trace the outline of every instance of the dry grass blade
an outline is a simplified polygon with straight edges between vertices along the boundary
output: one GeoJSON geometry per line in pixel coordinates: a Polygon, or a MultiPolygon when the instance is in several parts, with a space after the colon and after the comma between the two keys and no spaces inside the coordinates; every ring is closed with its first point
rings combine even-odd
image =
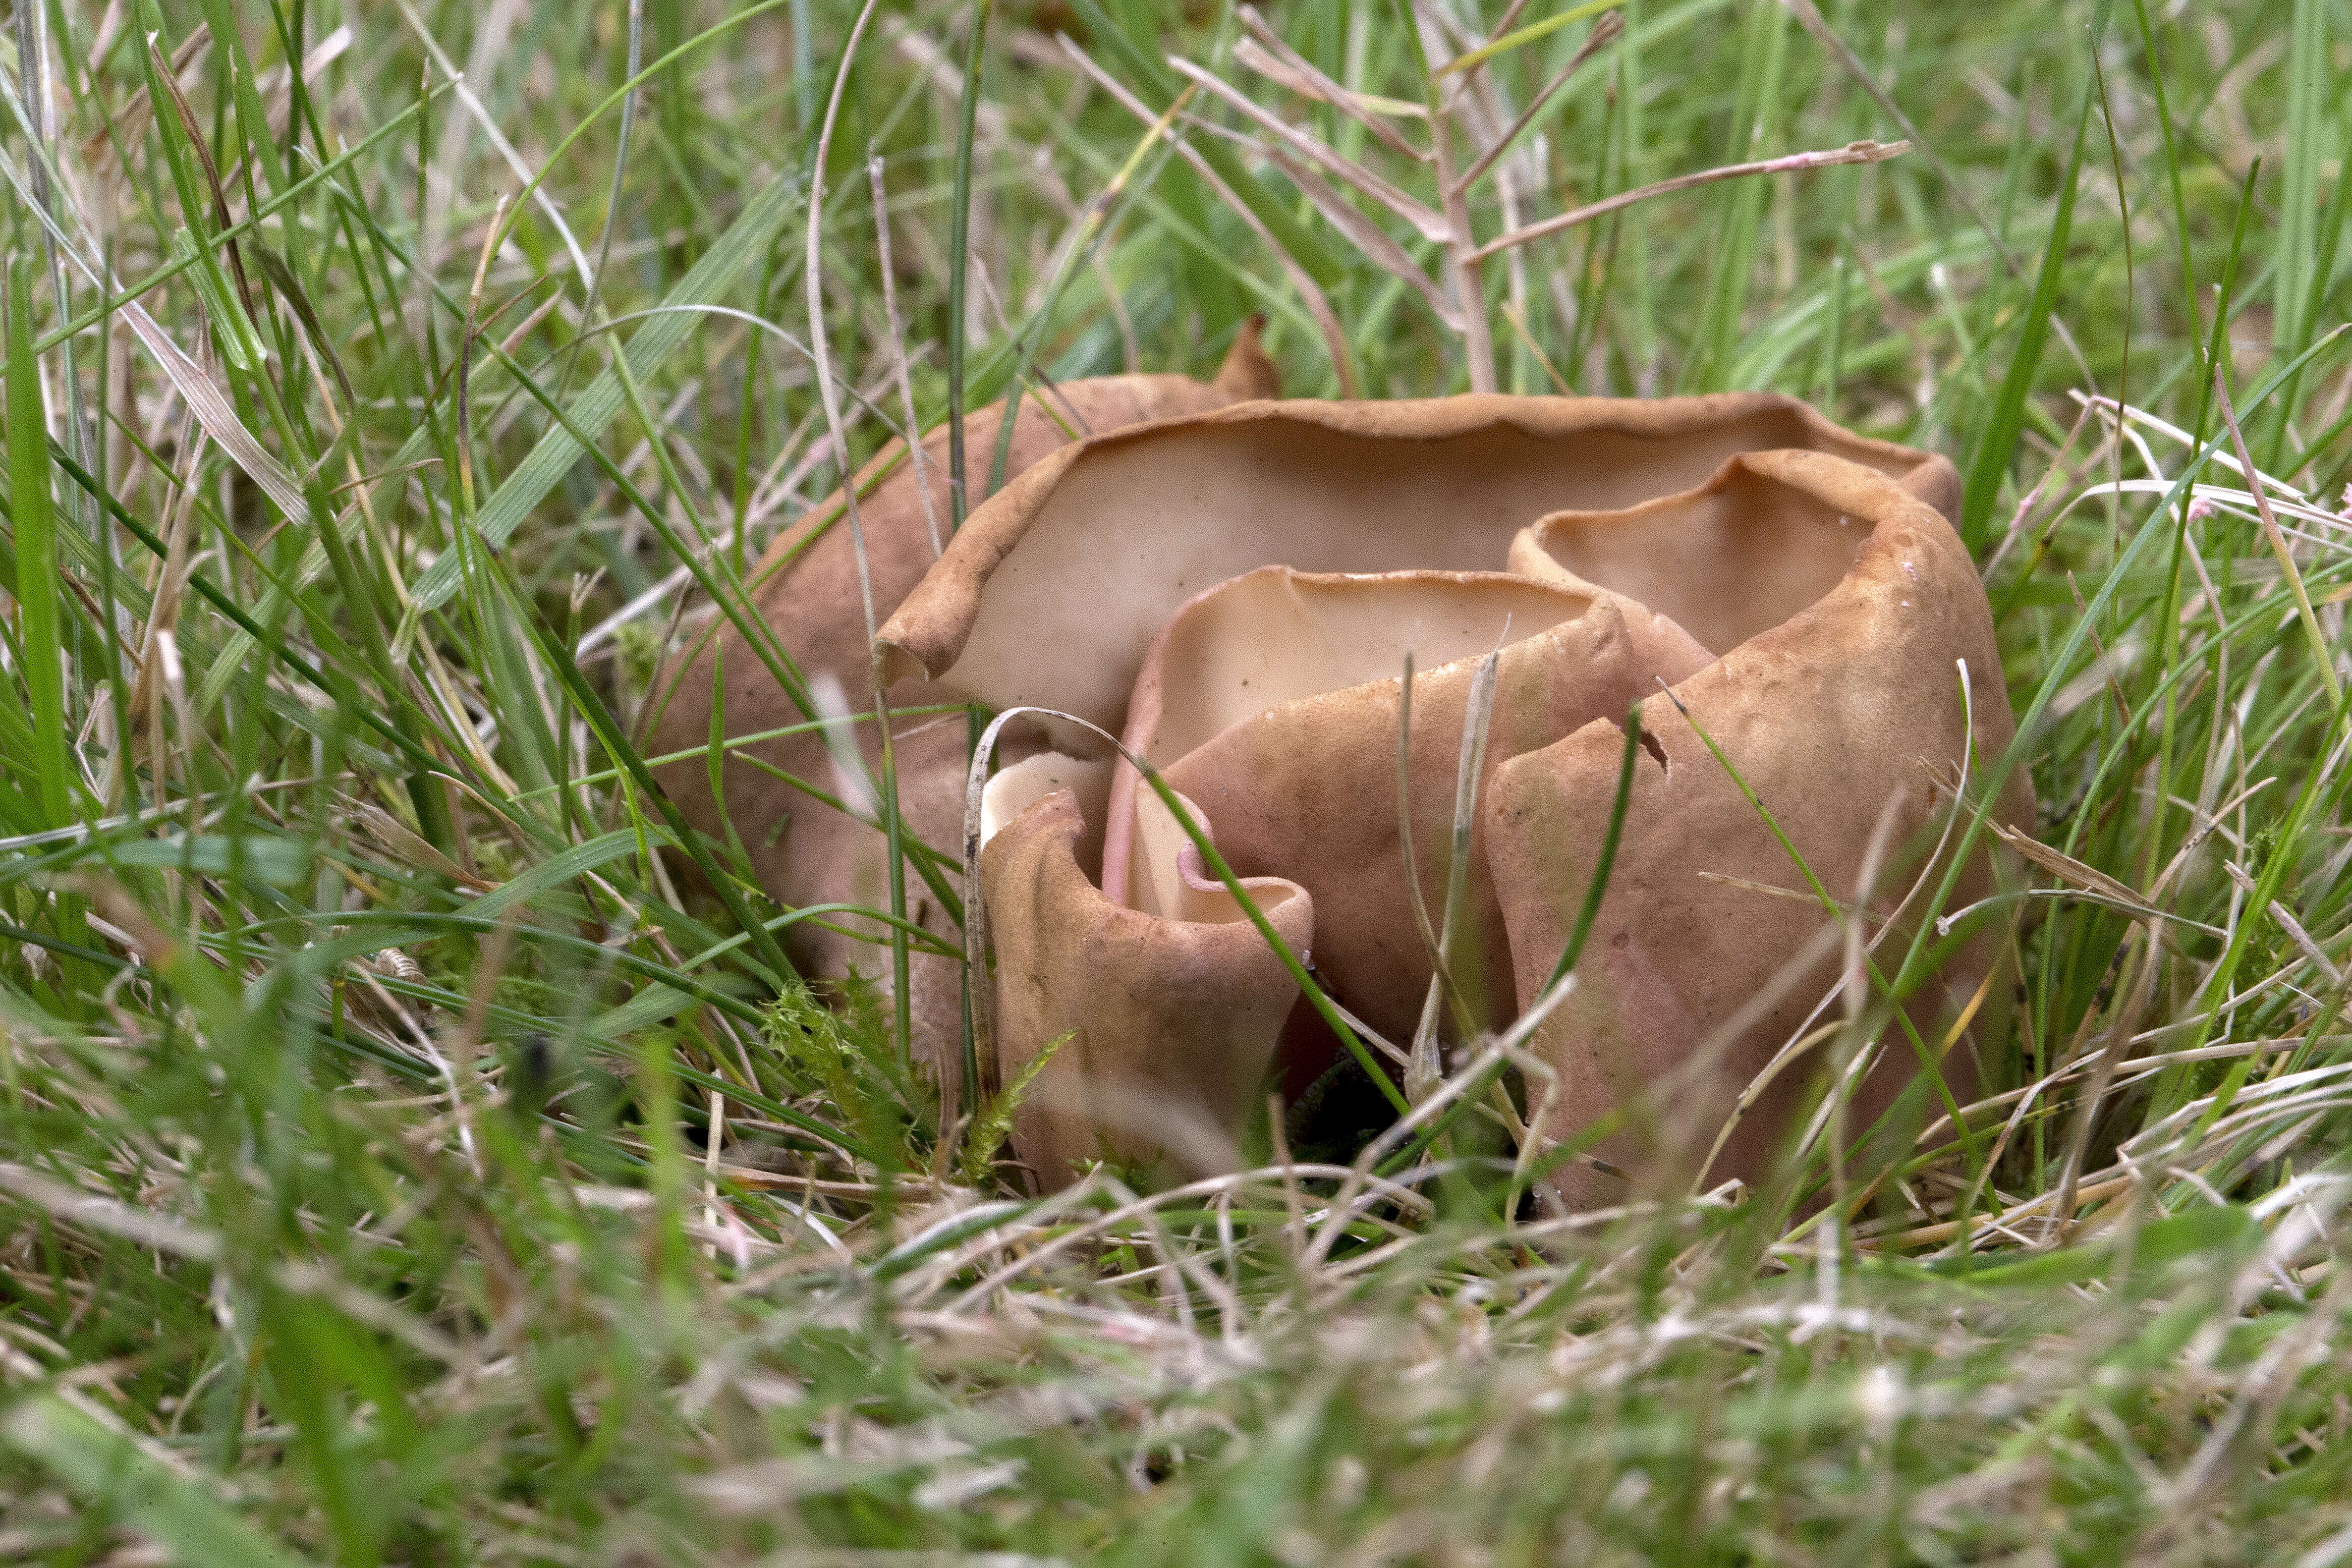
{"type": "Polygon", "coordinates": [[[1876,163],[1902,155],[1912,150],[1910,142],[1886,143],[1861,140],[1838,149],[1802,153],[1720,167],[1674,177],[1598,201],[1498,237],[1469,253],[1475,260],[1556,234],[1652,199],[1728,179],[1804,172],[1823,168],[1876,163]]]}
{"type": "Polygon", "coordinates": [[[901,431],[915,469],[918,490],[935,556],[944,548],[932,489],[931,461],[924,442],[915,406],[909,358],[899,318],[895,274],[890,249],[890,224],[882,158],[869,153],[867,170],[874,212],[879,272],[891,359],[891,371],[898,390],[903,418],[901,431]]]}
{"type": "MultiPolygon", "coordinates": [[[[1323,289],[1281,247],[1254,212],[1194,149],[1181,139],[1172,142],[1177,152],[1198,176],[1233,211],[1243,219],[1276,257],[1286,278],[1303,300],[1324,341],[1332,368],[1345,397],[1356,397],[1359,390],[1344,331],[1323,289]]],[[[1066,56],[1141,123],[1152,127],[1160,119],[1098,66],[1065,34],[1059,40],[1066,56]]]]}
{"type": "MultiPolygon", "coordinates": [[[[142,303],[128,300],[120,312],[135,337],[147,348],[206,433],[289,519],[306,516],[307,504],[298,482],[245,426],[226,389],[206,371],[184,353],[142,303]]],[[[35,201],[22,172],[4,150],[0,150],[0,173],[24,198],[26,205],[63,257],[98,288],[117,296],[123,291],[120,281],[83,255],[44,205],[35,201]]]]}
{"type": "Polygon", "coordinates": [[[2017,829],[1996,824],[1991,830],[2007,846],[2067,884],[2101,895],[2116,906],[2156,916],[2162,912],[2153,909],[2135,890],[2116,879],[2017,829]]]}
{"type": "Polygon", "coordinates": [[[2273,900],[2268,907],[2268,911],[2325,980],[2331,991],[2341,992],[2345,984],[2345,976],[2290,910],[2280,901],[2273,900]]]}
{"type": "Polygon", "coordinates": [[[1474,676],[1465,714],[1450,837],[1446,894],[1435,949],[1431,955],[1433,975],[1412,1049],[1412,1067],[1408,1073],[1407,1098],[1413,1101],[1424,1097],[1442,1075],[1438,1056],[1438,1032],[1441,1001],[1450,1001],[1462,1038],[1466,1041],[1475,1034],[1478,1026],[1454,975],[1453,965],[1471,866],[1471,843],[1497,681],[1500,651],[1486,656],[1474,676]]]}
{"type": "Polygon", "coordinates": [[[1612,10],[1603,16],[1570,58],[1532,96],[1520,116],[1492,142],[1481,155],[1453,182],[1457,189],[1468,189],[1517,142],[1518,139],[1580,68],[1601,50],[1617,40],[1625,29],[1622,14],[1612,10]]]}
{"type": "Polygon", "coordinates": [[[1331,104],[1362,125],[1391,151],[1423,163],[1429,161],[1430,153],[1411,143],[1390,122],[1391,116],[1424,117],[1423,107],[1391,100],[1370,100],[1334,81],[1283,41],[1254,6],[1244,4],[1235,9],[1247,36],[1234,45],[1234,60],[1294,91],[1331,104]]]}
{"type": "Polygon", "coordinates": [[[223,1250],[218,1237],[122,1203],[111,1197],[70,1187],[22,1164],[0,1162],[0,1185],[19,1198],[33,1203],[61,1222],[87,1226],[183,1258],[207,1261],[217,1258],[223,1250]]]}
{"type": "Polygon", "coordinates": [[[1440,940],[1436,923],[1432,920],[1421,879],[1419,858],[1415,851],[1412,821],[1411,749],[1415,663],[1410,649],[1402,660],[1400,689],[1397,763],[1397,821],[1406,888],[1418,934],[1433,965],[1442,964],[1440,940]]]}
{"type": "Polygon", "coordinates": [[[1305,166],[1276,147],[1259,150],[1366,258],[1416,289],[1437,318],[1456,333],[1465,329],[1463,309],[1385,230],[1305,166]]]}
{"type": "Polygon", "coordinates": [[[1433,244],[1451,245],[1457,237],[1452,226],[1441,216],[1374,172],[1334,152],[1315,138],[1294,128],[1208,71],[1181,58],[1170,57],[1168,63],[1177,72],[1235,109],[1246,119],[1276,139],[1277,143],[1378,201],[1433,244]]]}
{"type": "Polygon", "coordinates": [[[1447,61],[1438,71],[1440,78],[1477,71],[1496,58],[1527,45],[1594,14],[1613,10],[1622,0],[1589,0],[1515,31],[1510,26],[1524,8],[1524,0],[1514,0],[1494,28],[1490,40],[1447,61]]]}
{"type": "Polygon", "coordinates": [[[2319,626],[2301,573],[2273,516],[2265,489],[2245,445],[2222,366],[2214,369],[2214,393],[2218,407],[2226,425],[2242,473],[2247,478],[2266,539],[2288,585],[2312,653],[2314,664],[2335,707],[2343,708],[2346,690],[2335,668],[2335,655],[2327,636],[2319,626]]]}

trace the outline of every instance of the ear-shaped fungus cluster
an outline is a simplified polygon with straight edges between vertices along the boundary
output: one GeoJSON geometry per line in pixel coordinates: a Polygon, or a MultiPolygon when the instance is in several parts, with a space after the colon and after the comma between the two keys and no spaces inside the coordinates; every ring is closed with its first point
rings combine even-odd
{"type": "MultiPolygon", "coordinates": [[[[1151,787],[1086,728],[1098,726],[1164,777],[1277,932],[1348,1011],[1391,1041],[1412,1037],[1434,967],[1412,890],[1443,900],[1474,675],[1490,653],[1496,667],[1451,977],[1467,1017],[1500,1028],[1542,990],[1587,894],[1616,793],[1626,709],[1638,702],[1645,741],[1613,874],[1571,994],[1533,1037],[1560,1080],[1542,1132],[1559,1138],[1669,1082],[1671,1101],[1555,1179],[1571,1203],[1623,1198],[1623,1173],[1753,1177],[1767,1165],[1810,1072],[1783,1072],[1724,1130],[1742,1089],[1782,1050],[1842,971],[1836,924],[1806,879],[1897,931],[1916,927],[1903,890],[1936,856],[1933,832],[1972,759],[2000,754],[2013,731],[1983,590],[1948,521],[1958,479],[1945,459],[1849,435],[1790,399],[1742,395],[1653,401],[1476,395],[1401,403],[1252,403],[1100,436],[1056,450],[979,509],[880,632],[885,674],[1002,709],[1035,706],[1085,723],[1040,722],[1055,745],[1000,772],[986,794],[982,883],[995,961],[993,1047],[1003,1077],[1067,1034],[1017,1116],[1016,1149],[1049,1187],[1101,1154],[1201,1171],[1224,1165],[1279,1053],[1301,1049],[1295,980],[1151,787]],[[1743,779],[1805,862],[1801,869],[1739,785],[1743,779]],[[1402,755],[1402,664],[1416,668],[1402,755]],[[1864,889],[1875,843],[1891,868],[1864,889]]],[[[1984,946],[1962,950],[1906,1006],[1932,1049],[1989,972],[1984,946]]],[[[1907,1045],[1870,1070],[1854,1097],[1859,1118],[1886,1107],[1917,1067],[1907,1045]]],[[[1974,1080],[1965,1045],[1940,1064],[1957,1093],[1974,1080]]],[[[2021,780],[1999,803],[2009,820],[2031,817],[2021,780]]],[[[1960,879],[1964,898],[1984,890],[1981,863],[1960,879]]]]}

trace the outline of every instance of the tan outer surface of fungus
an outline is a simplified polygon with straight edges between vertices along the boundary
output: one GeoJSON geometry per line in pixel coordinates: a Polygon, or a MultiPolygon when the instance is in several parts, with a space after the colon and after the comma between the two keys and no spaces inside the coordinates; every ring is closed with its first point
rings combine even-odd
{"type": "MultiPolygon", "coordinates": [[[[1235,913],[1220,920],[1166,920],[1113,904],[1078,866],[1074,845],[1085,829],[1074,795],[1066,789],[1045,796],[989,841],[982,860],[999,967],[996,1023],[1001,1075],[1009,1082],[1034,1053],[1067,1034],[1074,1036],[1036,1079],[1015,1114],[1017,1152],[1048,1189],[1066,1184],[1074,1163],[1112,1155],[1150,1166],[1164,1154],[1186,1171],[1229,1169],[1235,1160],[1234,1140],[1273,1060],[1276,1037],[1299,991],[1257,929],[1235,913]]],[[[1244,882],[1283,940],[1297,951],[1308,945],[1310,900],[1294,883],[1268,879],[1244,882]]],[[[1225,892],[1206,886],[1195,859],[1185,868],[1198,892],[1223,905],[1225,892]]]]}
{"type": "MultiPolygon", "coordinates": [[[[891,672],[924,676],[992,707],[1046,705],[1115,731],[1161,770],[1240,875],[1259,877],[1283,942],[1312,959],[1340,1001],[1386,1033],[1406,1034],[1432,967],[1410,909],[1397,824],[1397,679],[1379,667],[1418,652],[1409,774],[1419,878],[1433,915],[1442,903],[1458,746],[1479,656],[1499,646],[1497,695],[1474,838],[1467,938],[1484,951],[1458,969],[1480,1015],[1499,1023],[1533,1000],[1581,903],[1614,793],[1624,708],[1641,699],[1654,750],[1637,773],[1625,842],[1576,992],[1536,1037],[1568,1090],[1547,1126],[1557,1136],[1646,1090],[1675,1088],[1663,1136],[1618,1140],[1615,1163],[1658,1182],[1693,1176],[1727,1110],[1839,971],[1780,973],[1832,917],[1659,685],[1670,684],[1748,778],[1832,894],[1851,902],[1875,822],[1897,794],[1890,860],[1870,900],[1883,919],[1933,846],[1911,843],[1941,808],[1935,788],[1970,752],[1958,661],[1968,664],[1978,759],[2005,748],[2011,726],[1981,587],[1945,515],[1958,507],[1958,475],[1945,459],[1848,435],[1786,398],[1733,395],[1645,403],[1474,396],[1402,404],[1254,404],[1099,438],[1055,453],[980,510],[877,639],[891,672]],[[1685,1082],[1674,1076],[1745,1006],[1757,1012],[1685,1082]]],[[[1290,982],[1129,767],[1115,772],[1098,888],[1076,795],[1004,779],[982,867],[998,960],[998,1058],[1005,1074],[1066,1031],[1075,1039],[1035,1082],[1042,1110],[1016,1121],[1015,1145],[1049,1188],[1097,1153],[1209,1170],[1231,1150],[1160,1124],[1128,1100],[1149,1085],[1181,1086],[1180,1121],[1226,1105],[1229,1146],[1274,1055],[1290,982]]],[[[1760,1174],[1811,1063],[1772,1086],[1731,1132],[1711,1177],[1760,1174]]],[[[1925,986],[1911,1013],[1932,1046],[1991,961],[1979,942],[1925,986]]],[[[1860,1093],[1855,1127],[1906,1080],[1913,1054],[1900,1038],[1860,1093]]],[[[1625,1189],[1580,1168],[1557,1179],[1576,1203],[1618,1200],[1625,1189]]],[[[2017,780],[2000,814],[2030,821],[2031,793],[2017,780]]]]}
{"type": "MultiPolygon", "coordinates": [[[[1879,816],[1895,804],[1888,859],[1867,900],[1879,920],[1896,910],[1915,879],[1944,868],[1927,861],[1942,803],[1936,782],[1968,760],[1998,758],[2014,736],[1989,607],[1966,550],[1939,511],[1877,475],[1810,453],[1771,452],[1738,458],[1702,490],[1613,515],[1547,519],[1531,535],[1580,535],[1587,566],[1608,556],[1608,536],[1692,525],[1704,537],[1740,506],[1765,513],[1806,496],[1840,515],[1814,529],[1868,528],[1837,584],[1642,706],[1642,727],[1658,751],[1637,762],[1623,837],[1599,917],[1577,969],[1578,987],[1538,1031],[1534,1047],[1563,1075],[1551,1135],[1582,1128],[1639,1089],[1675,1110],[1676,1126],[1632,1130],[1599,1151],[1612,1163],[1663,1181],[1693,1180],[1737,1094],[1765,1068],[1838,976],[1843,954],[1836,949],[1801,974],[1782,972],[1832,916],[1693,726],[1694,718],[1758,796],[1832,899],[1853,905],[1879,816]],[[1755,998],[1780,997],[1728,1038],[1719,1034],[1755,998]],[[1682,1072],[1703,1047],[1712,1065],[1682,1072]]],[[[1612,724],[1591,726],[1499,768],[1486,811],[1490,869],[1508,921],[1522,1005],[1541,987],[1580,911],[1615,794],[1623,732],[1612,724]]],[[[1743,1116],[1705,1178],[1756,1180],[1766,1169],[1811,1075],[1809,1067],[1781,1073],[1743,1116]]],[[[1913,1001],[1911,1021],[1932,1049],[1996,958],[1989,936],[1949,962],[1913,1001]]],[[[1853,1099],[1848,1124],[1858,1136],[1914,1076],[1917,1054],[1896,1027],[1853,1099]]],[[[1587,1168],[1569,1167],[1557,1182],[1571,1203],[1619,1202],[1624,1186],[1587,1168]]],[[[2033,821],[2031,788],[2014,773],[1996,814],[2020,827],[2033,821]]],[[[1977,1079],[1964,1048],[1941,1064],[1955,1099],[1965,1104],[1977,1079]]],[[[1990,892],[1990,868],[1981,854],[1966,868],[1955,906],[1990,892]]],[[[1890,973],[1918,921],[1903,919],[1878,952],[1890,973]]],[[[1713,563],[1726,589],[1745,579],[1727,549],[1713,563]]]]}
{"type": "MultiPolygon", "coordinates": [[[[670,765],[656,774],[692,827],[724,840],[732,821],[763,887],[788,907],[835,901],[889,908],[887,852],[882,832],[752,765],[740,752],[724,769],[724,803],[713,799],[702,757],[670,765]]],[[[874,704],[871,655],[852,535],[837,491],[769,543],[751,576],[752,603],[806,680],[837,680],[845,715],[871,715],[874,704]]],[[[1010,480],[1072,441],[1038,404],[1041,395],[1083,437],[1274,395],[1276,377],[1248,326],[1212,384],[1179,375],[1123,375],[1073,381],[1023,403],[1005,464],[1010,480]]],[[[923,476],[895,440],[859,472],[860,488],[889,470],[858,502],[877,618],[887,617],[934,565],[933,528],[945,539],[950,518],[945,429],[926,437],[923,476]]],[[[806,716],[728,621],[714,617],[689,643],[682,673],[675,658],[656,678],[655,694],[671,693],[650,731],[649,754],[702,747],[708,741],[715,670],[724,668],[727,732],[740,736],[806,722],[806,716]]],[[[967,744],[961,718],[901,720],[895,733],[900,812],[908,834],[953,857],[961,845],[967,744]]],[[[917,952],[910,963],[916,1056],[937,1071],[961,1056],[961,990],[955,961],[917,952]]],[[[788,955],[809,976],[887,973],[888,948],[803,922],[791,927],[788,955]]],[[[839,797],[846,782],[821,733],[813,731],[744,749],[748,755],[839,797]]],[[[980,484],[992,462],[1003,416],[1002,404],[968,416],[966,444],[980,484]]],[[[955,946],[955,928],[910,866],[908,873],[909,917],[955,946]]],[[[928,682],[892,690],[894,710],[961,701],[961,698],[928,682]]],[[[879,769],[880,741],[870,720],[847,723],[867,770],[879,769]]]]}

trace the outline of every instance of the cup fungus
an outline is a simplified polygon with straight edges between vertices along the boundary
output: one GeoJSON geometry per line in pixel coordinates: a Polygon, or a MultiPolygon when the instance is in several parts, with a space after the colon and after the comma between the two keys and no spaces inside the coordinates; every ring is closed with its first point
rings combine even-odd
{"type": "MultiPolygon", "coordinates": [[[[705,746],[719,694],[730,736],[804,728],[730,755],[718,798],[703,757],[670,765],[658,775],[691,826],[723,842],[734,833],[763,885],[789,908],[837,903],[888,910],[888,859],[871,789],[882,755],[875,724],[872,651],[851,528],[837,493],[770,543],[747,582],[752,609],[774,634],[802,689],[782,686],[732,624],[707,610],[683,652],[656,676],[650,752],[656,755],[705,746]]],[[[1252,327],[1245,327],[1213,383],[1168,374],[1078,379],[1024,401],[1007,452],[1005,474],[1015,477],[1073,439],[1274,395],[1277,383],[1252,327]]],[[[859,516],[876,616],[887,617],[933,565],[950,523],[945,431],[928,437],[921,463],[894,441],[858,474],[859,516]]],[[[961,837],[967,739],[961,715],[910,717],[894,726],[898,805],[907,837],[941,852],[950,868],[961,837]]],[[[910,960],[910,1006],[917,1057],[951,1083],[962,1033],[958,963],[918,951],[910,960]]],[[[791,927],[787,954],[811,977],[887,973],[889,959],[873,921],[842,912],[791,927]]],[[[910,859],[908,918],[955,946],[952,921],[910,859]]],[[[967,448],[981,477],[994,459],[1002,406],[979,411],[966,421],[967,448]]],[[[915,682],[890,693],[897,710],[963,700],[931,684],[915,682]]]]}
{"type": "MultiPolygon", "coordinates": [[[[1107,731],[1162,776],[1272,927],[1342,1006],[1389,1040],[1411,1038],[1435,969],[1424,920],[1447,888],[1462,743],[1481,663],[1495,659],[1451,981],[1456,1029],[1500,1027],[1535,1003],[1585,900],[1616,794],[1626,709],[1638,701],[1644,739],[1615,868],[1571,992],[1531,1040],[1559,1081],[1538,1132],[1562,1138],[1664,1083],[1675,1092],[1554,1182],[1571,1204],[1617,1201],[1633,1178],[1756,1177],[1785,1134],[1810,1071],[1783,1071],[1741,1099],[1842,974],[1844,926],[1917,929],[1906,882],[1942,864],[1933,830],[1974,758],[1999,755],[2013,732],[1984,593],[1948,518],[1959,496],[1948,461],[1843,431],[1795,401],[1754,394],[1642,401],[1476,395],[1393,403],[1254,402],[1099,435],[1053,451],[977,510],[881,629],[877,652],[896,689],[1067,715],[1037,721],[1053,745],[1004,768],[986,787],[981,884],[995,958],[993,1064],[1004,1078],[1065,1035],[1016,1116],[1015,1148],[1048,1187],[1099,1155],[1199,1172],[1224,1164],[1278,1058],[1332,1047],[1297,1022],[1294,975],[1146,781],[1091,732],[1107,731]],[[1402,752],[1404,656],[1416,664],[1402,752]]],[[[1931,1051],[1949,1046],[1993,959],[1982,942],[1952,954],[1898,1019],[1931,1051]]],[[[1856,1125],[1892,1102],[1918,1064],[1902,1040],[1858,1075],[1856,1125]]],[[[1939,1065],[1958,1094],[1974,1080],[1965,1047],[1939,1065]]],[[[2031,819],[2021,778],[1997,803],[2003,819],[2031,819]]],[[[1984,891],[1990,866],[1979,854],[1958,879],[1963,899],[1984,891]]]]}

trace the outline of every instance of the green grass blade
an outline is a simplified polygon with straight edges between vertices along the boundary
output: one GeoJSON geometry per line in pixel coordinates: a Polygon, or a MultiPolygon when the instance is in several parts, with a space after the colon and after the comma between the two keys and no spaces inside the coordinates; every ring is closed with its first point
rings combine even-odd
{"type": "Polygon", "coordinates": [[[6,308],[8,338],[7,432],[16,574],[12,590],[17,603],[20,647],[32,723],[38,795],[49,826],[66,827],[75,819],[76,776],[67,742],[60,612],[63,591],[59,577],[45,402],[31,323],[32,265],[29,256],[18,255],[8,270],[6,308]]]}
{"type": "MultiPolygon", "coordinates": [[[[1721,237],[1705,303],[1682,380],[1690,390],[1726,391],[1751,286],[1754,258],[1767,199],[1773,195],[1779,183],[1750,179],[1728,182],[1714,201],[1716,232],[1721,237]]],[[[1787,12],[1781,4],[1752,5],[1740,38],[1740,58],[1745,61],[1730,140],[1719,161],[1727,164],[1755,161],[1768,155],[1781,112],[1781,77],[1786,52],[1787,12]]]]}
{"type": "Polygon", "coordinates": [[[2291,356],[2307,346],[2313,327],[2312,297],[2320,248],[2319,180],[2328,139],[2325,113],[2330,106],[2332,74],[2327,0],[2294,0],[2284,57],[2287,83],[2284,152],[2273,289],[2274,331],[2277,348],[2291,356]]]}
{"type": "Polygon", "coordinates": [[[963,68],[963,87],[958,112],[948,247],[948,413],[950,529],[960,529],[969,510],[965,424],[970,313],[967,299],[970,270],[970,228],[973,152],[986,27],[991,11],[991,0],[974,0],[963,68]]]}
{"type": "Polygon", "coordinates": [[[23,1400],[0,1417],[0,1436],[20,1452],[40,1462],[81,1495],[104,1507],[191,1568],[302,1568],[314,1560],[255,1530],[193,1479],[165,1465],[128,1436],[57,1394],[40,1394],[23,1400]]]}
{"type": "MultiPolygon", "coordinates": [[[[798,208],[801,192],[797,175],[779,174],[747,204],[729,228],[661,300],[663,310],[631,336],[624,352],[628,373],[643,381],[693,333],[699,316],[668,307],[719,303],[741,272],[765,252],[777,229],[798,208]]],[[[582,455],[581,440],[570,428],[550,429],[483,503],[475,525],[489,546],[501,547],[565,477],[582,455]]],[[[611,368],[600,374],[567,408],[572,425],[590,440],[601,436],[623,406],[626,397],[620,375],[611,368]]],[[[415,584],[412,596],[418,608],[431,611],[447,601],[458,587],[459,557],[454,551],[444,554],[415,584]]]]}
{"type": "Polygon", "coordinates": [[[2086,87],[2033,293],[1994,407],[1967,472],[1960,532],[1971,551],[1983,547],[2001,481],[2010,469],[2025,421],[2026,405],[2033,389],[2064,269],[2065,253],[2071,236],[2095,91],[2086,87]]]}
{"type": "Polygon", "coordinates": [[[1630,708],[1622,728],[1625,737],[1612,808],[1595,868],[1570,935],[1538,994],[1549,992],[1574,968],[1590,936],[1604,898],[1623,830],[1643,738],[1639,704],[1630,708]]]}

